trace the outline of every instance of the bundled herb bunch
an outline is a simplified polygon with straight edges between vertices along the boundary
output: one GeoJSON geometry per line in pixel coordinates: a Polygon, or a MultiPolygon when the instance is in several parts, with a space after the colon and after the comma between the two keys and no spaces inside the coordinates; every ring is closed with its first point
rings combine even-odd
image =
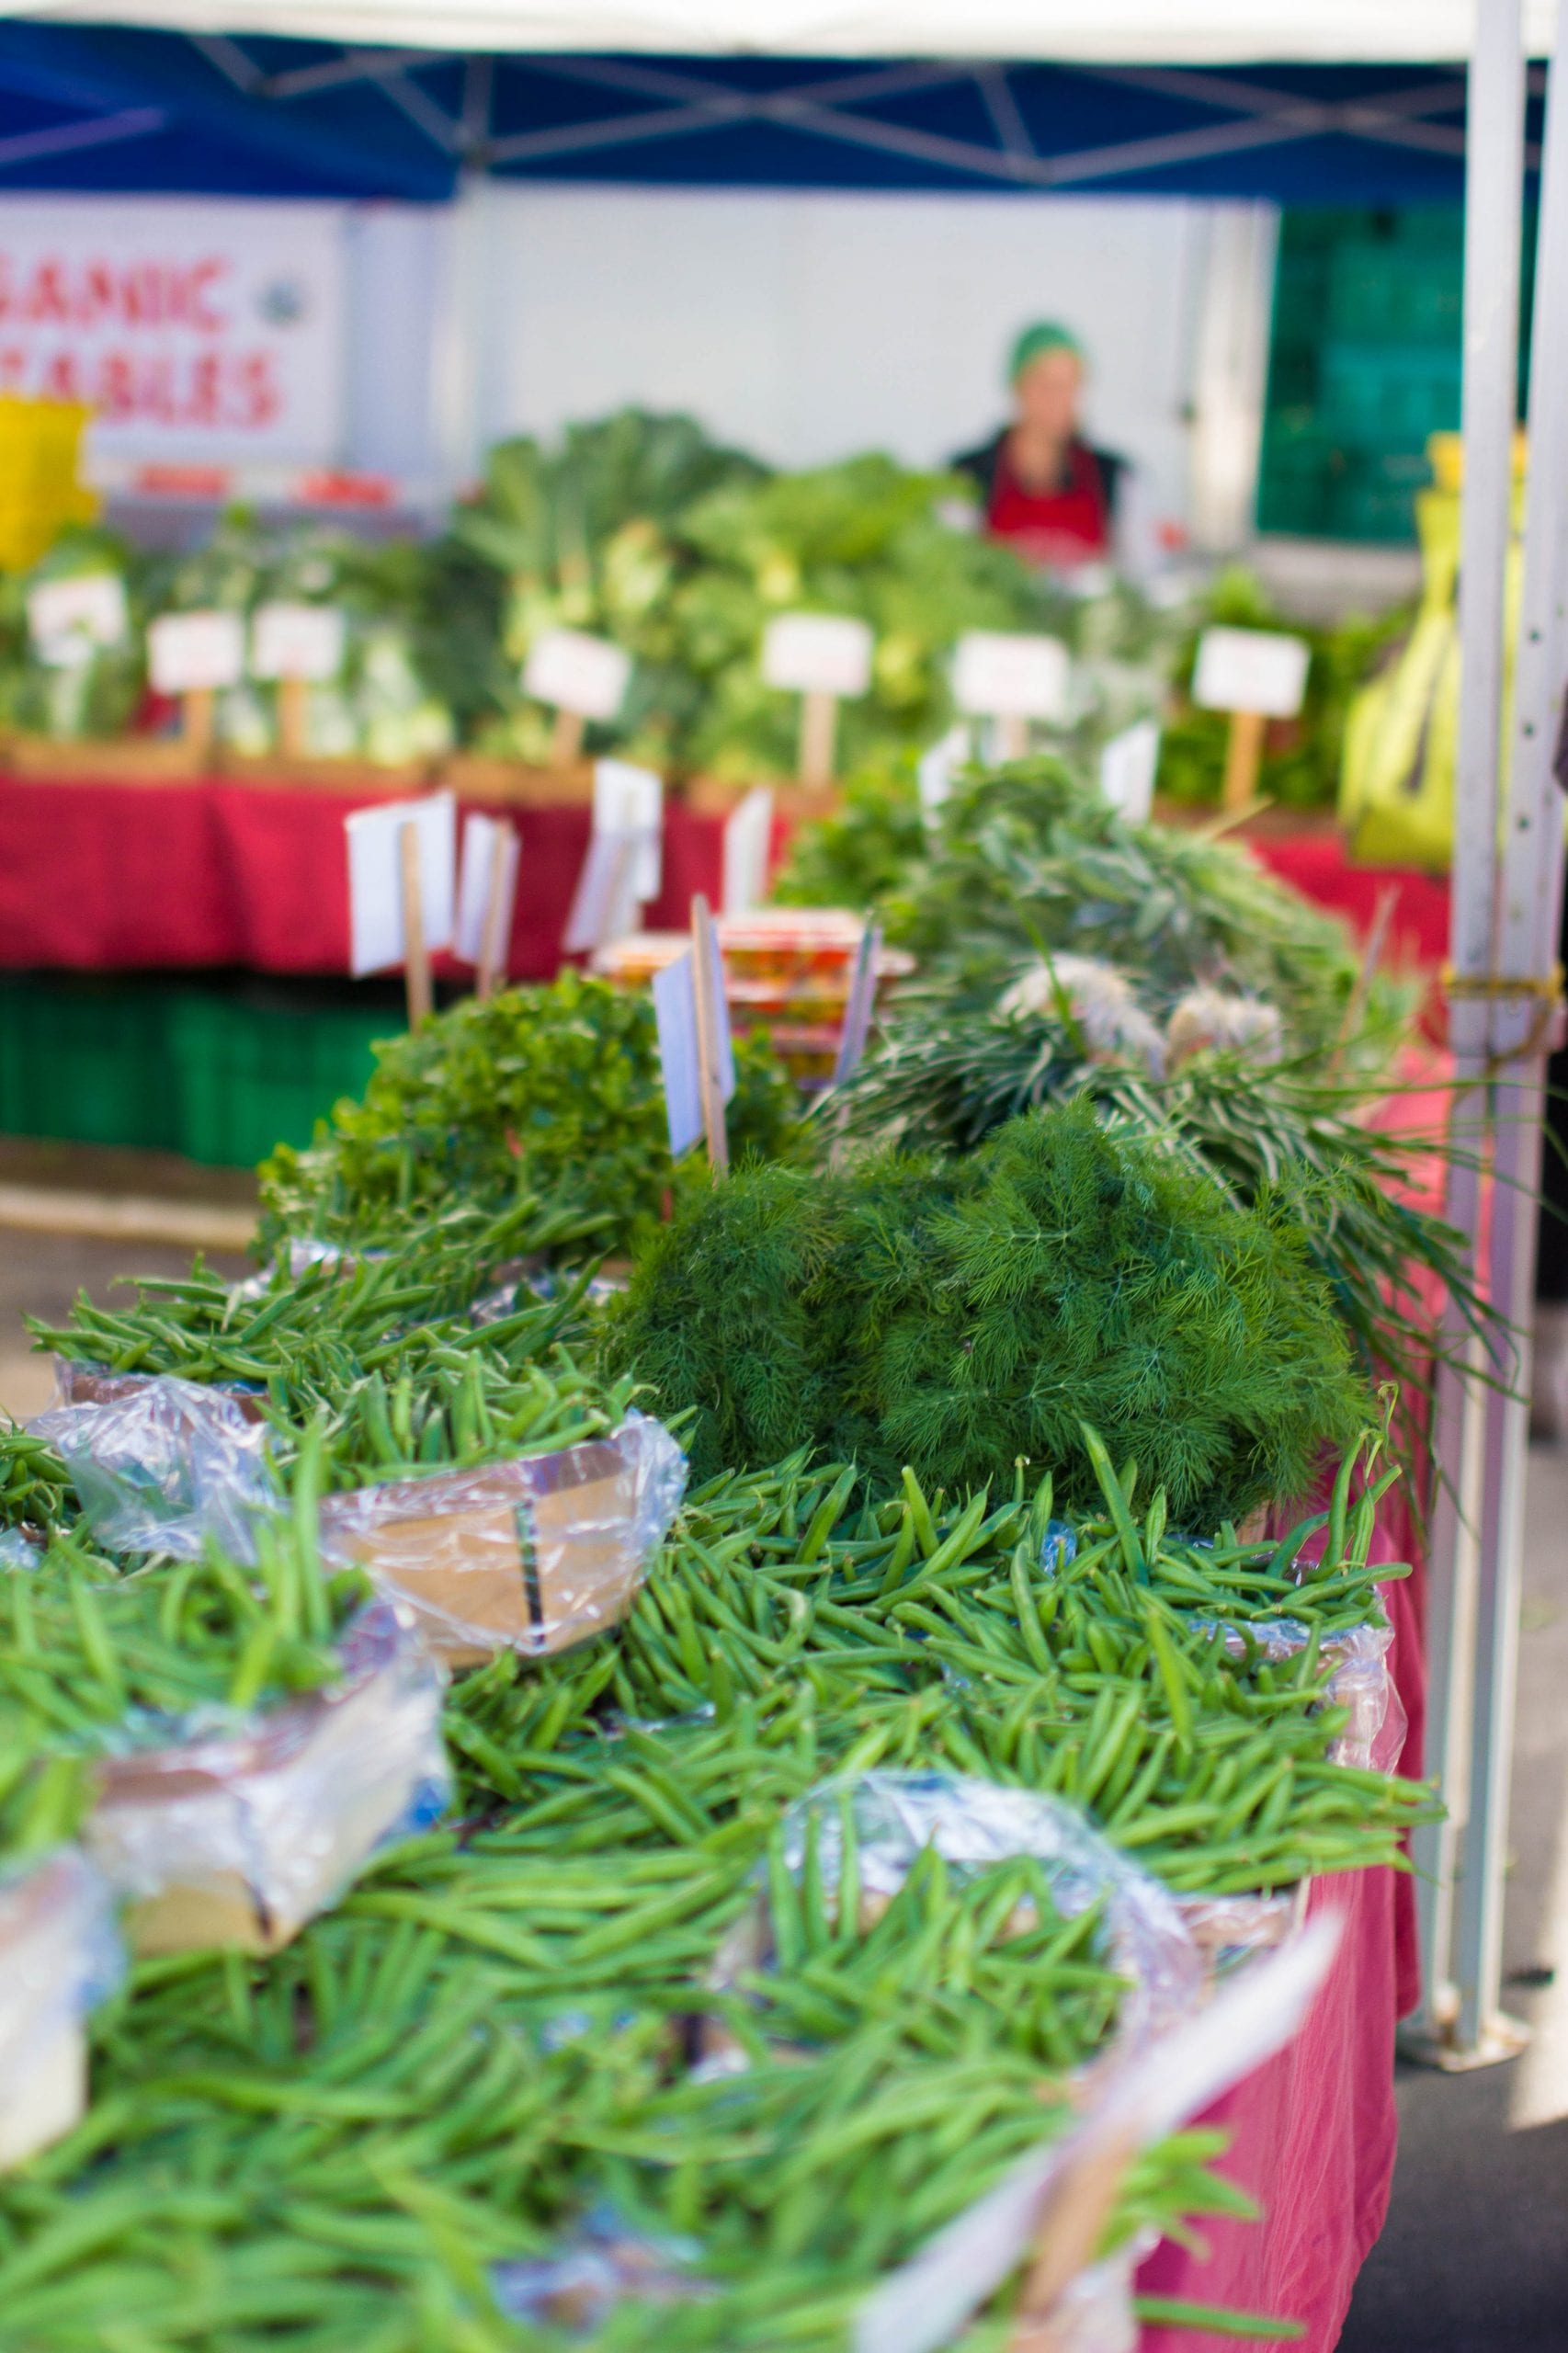
{"type": "MultiPolygon", "coordinates": [[[[653,1014],[649,1001],[569,970],[550,984],[461,1001],[416,1029],[377,1046],[378,1066],[359,1103],[345,1099],[304,1151],[281,1144],[261,1168],[265,1244],[286,1233],[352,1239],[361,1247],[382,1242],[450,1204],[495,1211],[517,1199],[540,1199],[562,1214],[561,1232],[547,1246],[559,1253],[591,1237],[596,1255],[626,1251],[651,1232],[676,1174],[670,1161],[653,1014]]],[[[738,1093],[730,1116],[734,1146],[774,1154],[789,1148],[797,1123],[794,1091],[765,1037],[756,1030],[736,1042],[738,1093]]]]}
{"type": "MultiPolygon", "coordinates": [[[[1087,784],[1059,760],[1040,759],[960,776],[926,856],[883,904],[889,937],[917,952],[923,967],[917,993],[951,1004],[989,1004],[1024,958],[1062,952],[1104,957],[1135,978],[1157,1017],[1197,983],[1219,984],[1264,998],[1279,1010],[1288,1046],[1301,1051],[1334,1050],[1359,994],[1360,964],[1343,925],[1263,873],[1243,850],[1195,832],[1129,824],[1087,784]]],[[[1361,1051],[1390,1047],[1404,994],[1389,983],[1377,983],[1358,1020],[1361,1051]]]]}
{"type": "Polygon", "coordinates": [[[803,1442],[820,1445],[885,1484],[906,1461],[923,1477],[952,1488],[984,1485],[1022,1456],[1056,1466],[1065,1501],[1081,1503],[1094,1487],[1078,1426],[1092,1418],[1116,1451],[1136,1454],[1181,1520],[1213,1518],[1304,1488],[1319,1445],[1349,1437],[1367,1403],[1324,1284],[1313,1274],[1285,1198],[1264,1194],[1245,1211],[1168,1154],[1104,1130],[1088,1104],[1070,1104],[1012,1121],[971,1158],[937,1165],[872,1156],[846,1172],[812,1177],[786,1168],[754,1169],[687,1205],[640,1264],[624,1307],[607,1324],[607,1362],[642,1378],[662,1411],[694,1413],[689,1442],[697,1474],[768,1461],[803,1442]]]}

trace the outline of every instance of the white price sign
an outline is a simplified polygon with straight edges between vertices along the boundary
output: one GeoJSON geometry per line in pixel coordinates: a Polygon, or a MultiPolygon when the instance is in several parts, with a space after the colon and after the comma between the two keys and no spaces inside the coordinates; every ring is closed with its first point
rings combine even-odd
{"type": "Polygon", "coordinates": [[[118,574],[104,572],[47,581],[28,591],[27,608],[29,635],[40,660],[52,667],[71,667],[89,661],[97,649],[122,643],[129,632],[129,614],[124,583],[118,574]]]}
{"type": "Polygon", "coordinates": [[[631,662],[626,652],[606,640],[583,632],[562,629],[545,631],[531,646],[524,666],[522,683],[525,693],[536,700],[591,721],[605,722],[614,718],[622,705],[630,680],[631,662]]]}
{"type": "Polygon", "coordinates": [[[920,757],[917,766],[917,790],[924,819],[928,829],[936,826],[942,807],[950,796],[957,771],[972,758],[969,729],[961,723],[950,729],[920,757]]]}
{"type": "Polygon", "coordinates": [[[626,834],[638,837],[639,848],[631,882],[632,894],[639,903],[646,905],[659,896],[662,873],[663,780],[657,773],[628,762],[605,757],[594,763],[593,831],[596,835],[626,834]]]}
{"type": "Polygon", "coordinates": [[[824,694],[852,699],[865,694],[870,683],[874,636],[867,623],[853,618],[793,612],[778,617],[767,625],[762,646],[762,674],[767,686],[789,691],[824,694]]]}
{"type": "Polygon", "coordinates": [[[761,904],[767,893],[774,806],[772,791],[758,786],[746,794],[725,823],[722,842],[722,914],[738,916],[761,904]]]}
{"type": "Polygon", "coordinates": [[[329,606],[279,601],[261,605],[253,616],[250,671],[260,681],[290,677],[317,681],[335,679],[342,669],[346,645],[346,620],[342,610],[329,606]]]}
{"type": "Polygon", "coordinates": [[[1151,813],[1160,746],[1160,731],[1153,720],[1142,721],[1106,741],[1101,749],[1099,777],[1102,795],[1129,824],[1141,824],[1147,823],[1151,813]]]}
{"type": "Polygon", "coordinates": [[[244,628],[239,613],[212,609],[166,614],[154,620],[148,631],[149,672],[153,686],[160,694],[174,695],[226,688],[241,681],[244,661],[244,628]]]}
{"type": "Polygon", "coordinates": [[[456,802],[450,792],[375,805],[351,813],[344,821],[347,846],[350,913],[350,971],[356,977],[401,966],[406,960],[402,851],[403,830],[412,823],[416,834],[420,910],[426,949],[432,952],[450,946],[454,931],[456,802]]]}
{"type": "Polygon", "coordinates": [[[1067,712],[1071,667],[1064,645],[1045,634],[978,631],[966,632],[958,642],[953,660],[952,688],[958,708],[971,714],[994,718],[1062,720],[1067,712]]]}
{"type": "Polygon", "coordinates": [[[475,811],[465,814],[452,945],[457,955],[464,961],[478,967],[484,953],[486,920],[499,862],[497,932],[503,967],[511,938],[520,856],[520,841],[514,827],[475,811]]]}
{"type": "Polygon", "coordinates": [[[1216,627],[1205,631],[1199,640],[1191,688],[1192,701],[1200,708],[1256,713],[1271,718],[1290,718],[1301,710],[1312,650],[1304,640],[1278,632],[1216,627]]]}

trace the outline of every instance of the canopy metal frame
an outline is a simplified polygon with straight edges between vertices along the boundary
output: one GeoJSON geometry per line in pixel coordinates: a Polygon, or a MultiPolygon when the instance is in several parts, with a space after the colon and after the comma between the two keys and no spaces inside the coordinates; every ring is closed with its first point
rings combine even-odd
{"type": "MultiPolygon", "coordinates": [[[[1264,159],[1325,137],[1458,169],[1464,154],[1464,76],[1445,66],[1346,81],[1345,95],[1333,95],[1334,68],[1319,69],[1312,88],[1270,83],[1258,71],[929,57],[881,62],[775,61],[783,78],[759,86],[755,58],[574,55],[544,51],[467,54],[438,49],[316,43],[322,54],[301,63],[268,60],[279,44],[268,36],[193,32],[142,35],[198,54],[246,108],[290,110],[330,94],[371,93],[406,121],[450,173],[547,176],[624,158],[624,176],[639,177],[638,151],[689,144],[693,180],[705,177],[699,145],[705,134],[751,129],[802,136],[803,184],[812,181],[807,150],[815,142],[882,159],[890,173],[933,175],[939,186],[1020,192],[1067,192],[1167,175],[1150,193],[1172,193],[1168,175],[1251,156],[1264,159]],[[1040,100],[1040,73],[1073,75],[1211,119],[1174,129],[1045,152],[1028,118],[1040,100]],[[607,105],[565,120],[517,131],[498,119],[497,98],[528,82],[604,93],[607,105]],[[976,135],[962,135],[877,110],[891,103],[938,93],[979,101],[961,111],[976,135]],[[456,65],[461,97],[449,96],[456,65]]],[[[183,127],[180,107],[106,105],[104,110],[0,142],[0,190],[8,173],[88,147],[145,140],[183,127]]],[[[191,93],[183,112],[199,117],[199,98],[191,93]]],[[[92,35],[62,28],[61,38],[88,41],[92,35]]]]}
{"type": "Polygon", "coordinates": [[[1553,73],[1548,84],[1527,419],[1529,456],[1522,511],[1523,574],[1511,692],[1507,691],[1506,576],[1514,506],[1513,460],[1526,86],[1518,0],[1490,0],[1479,11],[1470,92],[1466,202],[1460,698],[1450,953],[1450,1040],[1461,1093],[1458,1129],[1466,1152],[1451,1167],[1447,1209],[1484,1279],[1502,1332],[1489,1363],[1472,1350],[1467,1371],[1446,1371],[1437,1395],[1434,1447],[1439,1478],[1431,1552],[1429,1751],[1449,1815],[1415,1840],[1423,2000],[1405,2041],[1415,2054],[1456,2070],[1513,2057],[1527,2038],[1502,2006],[1503,1914],[1522,1576],[1530,1349],[1546,1057],[1562,991],[1556,960],[1563,883],[1563,822],[1558,761],[1568,684],[1568,0],[1559,0],[1553,73]]]}

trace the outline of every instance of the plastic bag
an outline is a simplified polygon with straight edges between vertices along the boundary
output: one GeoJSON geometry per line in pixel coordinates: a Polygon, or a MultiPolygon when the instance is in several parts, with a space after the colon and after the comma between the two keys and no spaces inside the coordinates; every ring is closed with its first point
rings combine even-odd
{"type": "Polygon", "coordinates": [[[1044,2320],[1028,2325],[1028,2353],[1137,2353],[1142,2330],[1132,2305],[1135,2269],[1158,2241],[1153,2232],[1142,2234],[1123,2248],[1079,2273],[1065,2288],[1044,2320]]]}
{"type": "Polygon", "coordinates": [[[687,1460],[665,1426],[632,1410],[611,1438],[476,1468],[393,1481],[325,1498],[321,1510],[322,1557],[334,1564],[362,1563],[383,1589],[413,1606],[432,1645],[449,1660],[469,1663],[506,1646],[529,1655],[565,1650],[624,1619],[685,1491],[687,1460]]]}
{"type": "MultiPolygon", "coordinates": [[[[1348,1709],[1350,1720],[1329,1749],[1330,1761],[1353,1768],[1393,1774],[1403,1753],[1409,1720],[1386,1663],[1394,1638],[1392,1627],[1368,1624],[1323,1637],[1320,1654],[1334,1668],[1324,1689],[1330,1704],[1348,1709]]],[[[1311,1630],[1298,1619],[1282,1619],[1223,1624],[1226,1654],[1244,1660],[1250,1643],[1265,1659],[1278,1663],[1299,1654],[1311,1640],[1311,1630]]],[[[1199,1631],[1211,1630],[1221,1621],[1199,1618],[1188,1620],[1199,1631]]]]}
{"type": "Polygon", "coordinates": [[[67,1404],[49,1411],[28,1426],[59,1451],[71,1475],[85,1517],[95,1539],[109,1552],[159,1552],[191,1560],[212,1540],[236,1561],[256,1563],[255,1520],[279,1506],[279,1491],[266,1452],[266,1433],[233,1398],[203,1384],[161,1375],[126,1388],[101,1403],[67,1404]]]}
{"type": "Polygon", "coordinates": [[[981,1779],[931,1772],[875,1770],[856,1778],[829,1779],[789,1809],[784,1819],[785,1860],[793,1873],[803,1866],[807,1819],[817,1815],[819,1857],[824,1892],[836,1888],[842,1852],[840,1798],[848,1792],[863,1898],[895,1896],[922,1849],[933,1845],[951,1870],[974,1872],[1027,1854],[1042,1863],[1058,1910],[1068,1919],[1103,1903],[1106,1958],[1130,1983],[1118,2019],[1117,2046],[1124,2051],[1192,2011],[1200,1996],[1199,1959],[1174,1899],[1163,1886],[1119,1854],[1074,1809],[1055,1798],[981,1779]]]}
{"type": "Polygon", "coordinates": [[[16,2165],[73,2128],[85,2111],[86,2093],[85,2016],[119,1981],[123,1953],[113,1921],[110,1893],[102,1878],[78,1849],[64,1847],[17,1871],[0,1873],[0,2172],[16,2165]]]}
{"type": "Polygon", "coordinates": [[[1210,1897],[1199,1895],[1177,1897],[1177,1908],[1205,1965],[1206,1983],[1210,1986],[1257,1954],[1278,1948],[1300,1928],[1304,1918],[1310,1881],[1302,1881],[1292,1889],[1273,1893],[1237,1893],[1210,1897]]]}
{"type": "Polygon", "coordinates": [[[693,2272],[702,2252],[697,2241],[675,2234],[641,2233],[625,2226],[609,2206],[595,2208],[552,2255],[537,2258],[502,2261],[491,2265],[489,2281],[494,2299],[506,2318],[533,2326],[556,2326],[586,2336],[599,2328],[621,2301],[666,2303],[712,2292],[711,2284],[693,2272]]]}
{"type": "Polygon", "coordinates": [[[363,1608],[347,1628],[340,1646],[342,1680],[260,1713],[240,1731],[199,1731],[186,1740],[106,1759],[83,1842],[116,1892],[129,1900],[125,1928],[137,1952],[165,1953],[217,1945],[268,1952],[286,1943],[310,1917],[328,1907],[379,1845],[435,1820],[448,1802],[450,1778],[439,1727],[443,1677],[419,1638],[412,1615],[381,1600],[363,1608]]]}
{"type": "Polygon", "coordinates": [[[0,1570],[30,1571],[40,1566],[44,1556],[43,1548],[17,1528],[0,1528],[0,1570]]]}
{"type": "MultiPolygon", "coordinates": [[[[112,1404],[138,1394],[157,1379],[170,1377],[115,1370],[89,1360],[77,1360],[56,1355],[54,1364],[56,1401],[59,1405],[112,1404]]],[[[234,1400],[245,1420],[259,1424],[266,1418],[267,1393],[256,1383],[227,1381],[196,1383],[202,1390],[234,1400]]]]}

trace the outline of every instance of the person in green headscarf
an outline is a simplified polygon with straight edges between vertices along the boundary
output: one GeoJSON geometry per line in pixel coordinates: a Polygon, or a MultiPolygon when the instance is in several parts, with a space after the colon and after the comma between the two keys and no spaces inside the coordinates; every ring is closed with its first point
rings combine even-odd
{"type": "Polygon", "coordinates": [[[987,533],[1011,542],[1032,560],[1055,568],[1107,560],[1111,552],[1118,492],[1126,461],[1110,452],[1091,447],[1080,431],[1079,408],[1086,365],[1084,348],[1068,326],[1041,321],[1026,328],[1014,339],[1007,371],[1014,403],[1014,417],[989,442],[953,460],[954,469],[970,476],[980,489],[987,533]]]}

